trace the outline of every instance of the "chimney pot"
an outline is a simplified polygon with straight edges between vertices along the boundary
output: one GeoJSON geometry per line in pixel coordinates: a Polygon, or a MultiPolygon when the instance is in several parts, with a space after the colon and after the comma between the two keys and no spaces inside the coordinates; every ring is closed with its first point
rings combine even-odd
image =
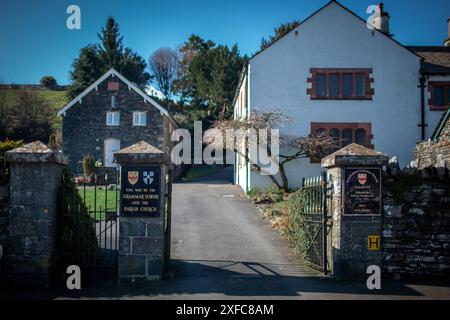
{"type": "Polygon", "coordinates": [[[447,38],[444,42],[444,44],[446,47],[450,47],[450,16],[447,20],[448,27],[448,31],[447,38]]]}
{"type": "Polygon", "coordinates": [[[389,25],[390,15],[386,12],[384,10],[384,4],[379,2],[378,6],[379,10],[378,11],[374,16],[372,22],[375,28],[389,36],[390,36],[389,29],[389,25]]]}

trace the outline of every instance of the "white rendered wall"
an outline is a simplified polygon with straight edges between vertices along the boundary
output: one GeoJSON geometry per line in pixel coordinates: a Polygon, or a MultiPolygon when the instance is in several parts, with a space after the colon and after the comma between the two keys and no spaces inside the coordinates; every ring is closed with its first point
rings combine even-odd
{"type": "MultiPolygon", "coordinates": [[[[412,158],[414,146],[420,139],[420,101],[419,76],[420,58],[378,32],[373,32],[367,28],[365,23],[350,13],[333,3],[296,28],[298,35],[292,32],[250,60],[250,110],[277,109],[290,117],[292,121],[279,130],[283,133],[305,136],[310,135],[310,122],[372,122],[373,144],[376,150],[384,152],[391,156],[397,156],[402,166],[407,165],[412,158]],[[373,100],[311,100],[306,92],[310,85],[307,80],[310,76],[310,68],[373,68],[374,90],[373,100]]],[[[290,166],[288,173],[292,187],[298,185],[302,178],[318,174],[321,168],[305,159],[297,166],[290,166]]],[[[264,183],[252,174],[251,181],[252,186],[264,183]]],[[[434,115],[429,120],[429,126],[433,127],[434,115]]],[[[261,177],[264,181],[269,178],[261,177]]]]}

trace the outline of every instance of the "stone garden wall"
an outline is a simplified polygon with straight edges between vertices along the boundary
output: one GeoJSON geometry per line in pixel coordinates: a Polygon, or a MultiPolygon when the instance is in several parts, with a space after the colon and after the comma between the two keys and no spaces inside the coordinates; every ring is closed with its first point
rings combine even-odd
{"type": "Polygon", "coordinates": [[[421,170],[427,168],[434,168],[438,170],[439,175],[443,175],[446,171],[450,170],[450,122],[448,119],[448,112],[444,112],[443,117],[445,122],[438,136],[435,140],[431,140],[418,143],[415,148],[413,165],[421,170]]]}
{"type": "Polygon", "coordinates": [[[383,224],[383,271],[395,278],[405,277],[412,278],[450,277],[450,185],[448,179],[435,172],[410,169],[400,170],[396,164],[390,164],[385,172],[383,194],[384,209],[383,224]]]}
{"type": "Polygon", "coordinates": [[[0,283],[2,283],[5,268],[6,268],[5,264],[5,260],[6,252],[5,251],[8,234],[9,208],[9,184],[5,183],[0,183],[0,283]]]}

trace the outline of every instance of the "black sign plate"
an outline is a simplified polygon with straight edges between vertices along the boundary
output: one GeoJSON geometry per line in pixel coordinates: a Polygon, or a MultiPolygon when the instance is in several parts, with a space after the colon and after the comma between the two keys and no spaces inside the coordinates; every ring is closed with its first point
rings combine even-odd
{"type": "Polygon", "coordinates": [[[381,173],[380,168],[344,168],[344,214],[349,215],[377,215],[381,214],[381,183],[380,185],[381,173]]]}
{"type": "Polygon", "coordinates": [[[160,208],[161,198],[161,185],[160,181],[161,169],[159,166],[147,167],[134,167],[122,166],[121,171],[121,209],[120,214],[127,217],[158,216],[161,212],[160,208]]]}

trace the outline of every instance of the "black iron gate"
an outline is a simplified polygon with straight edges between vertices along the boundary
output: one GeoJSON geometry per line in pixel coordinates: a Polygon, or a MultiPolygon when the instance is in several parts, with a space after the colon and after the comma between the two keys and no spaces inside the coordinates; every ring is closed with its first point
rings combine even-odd
{"type": "Polygon", "coordinates": [[[331,189],[327,180],[326,172],[323,172],[320,176],[303,179],[302,188],[298,191],[303,194],[303,200],[301,208],[300,217],[302,231],[304,236],[303,252],[303,256],[306,261],[322,271],[325,275],[328,271],[328,237],[330,233],[332,220],[328,213],[331,212],[331,202],[330,191],[331,189]]]}
{"type": "Polygon", "coordinates": [[[111,179],[107,174],[102,176],[96,175],[92,181],[84,178],[81,182],[76,180],[71,172],[67,170],[64,174],[60,199],[61,203],[58,219],[58,264],[60,271],[64,273],[68,265],[77,265],[88,274],[94,271],[100,271],[103,275],[114,276],[117,271],[118,247],[118,241],[117,237],[118,227],[117,221],[119,204],[120,186],[118,173],[111,179]]]}

